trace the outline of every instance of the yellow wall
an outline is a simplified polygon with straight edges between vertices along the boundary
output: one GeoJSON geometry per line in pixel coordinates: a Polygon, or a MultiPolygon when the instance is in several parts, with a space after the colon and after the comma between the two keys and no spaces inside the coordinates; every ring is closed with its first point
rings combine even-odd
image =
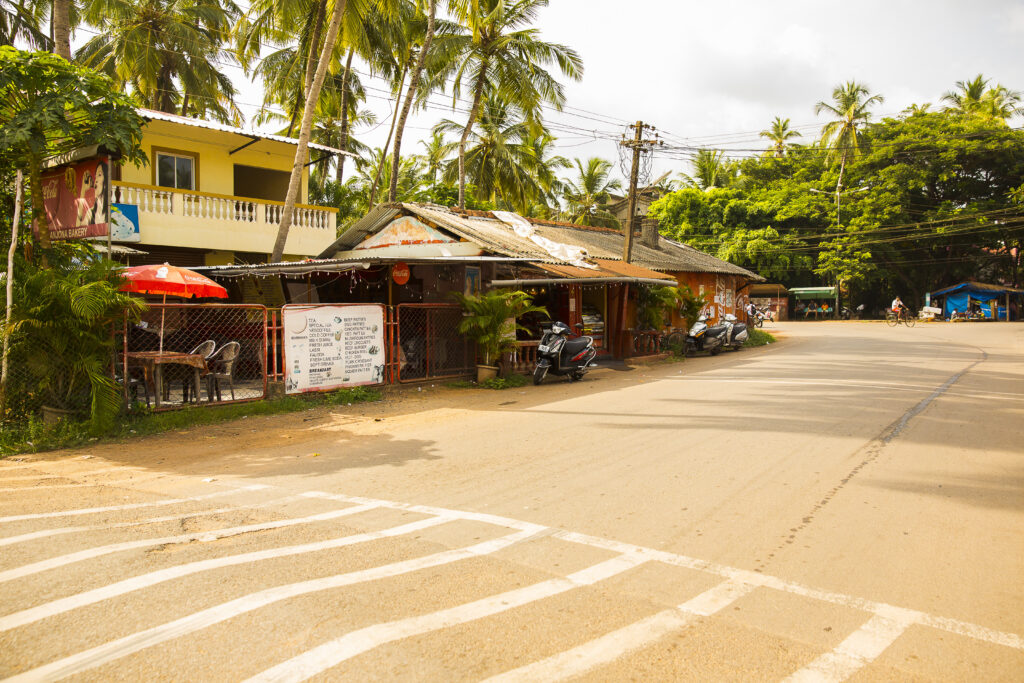
{"type": "MultiPolygon", "coordinates": [[[[214,250],[221,253],[211,256],[212,263],[231,262],[235,251],[269,253],[275,242],[280,211],[262,200],[239,202],[235,199],[246,195],[246,188],[234,187],[234,165],[263,168],[290,173],[294,159],[295,145],[262,139],[233,154],[228,152],[251,142],[251,138],[235,133],[154,120],[144,126],[142,145],[150,161],[138,167],[127,165],[121,168],[121,181],[125,186],[122,202],[139,205],[141,248],[148,244],[214,250]],[[153,169],[157,150],[186,153],[197,157],[195,192],[205,194],[198,199],[186,191],[152,191],[156,181],[153,169]]],[[[308,166],[304,170],[297,208],[284,253],[297,258],[317,255],[336,239],[336,208],[308,207],[308,166]]],[[[269,203],[278,204],[286,198],[282,195],[269,203]]]]}
{"type": "MultiPolygon", "coordinates": [[[[234,184],[234,164],[240,164],[290,172],[294,161],[295,145],[269,140],[261,140],[232,155],[230,151],[245,144],[251,140],[238,134],[200,128],[162,121],[149,121],[143,129],[142,147],[149,158],[149,163],[137,168],[129,164],[122,168],[122,181],[151,185],[156,185],[151,164],[155,163],[154,147],[198,154],[198,191],[227,195],[236,195],[234,184]]],[[[299,203],[308,203],[308,166],[303,172],[299,203]]],[[[284,201],[284,196],[276,201],[284,201]]]]}

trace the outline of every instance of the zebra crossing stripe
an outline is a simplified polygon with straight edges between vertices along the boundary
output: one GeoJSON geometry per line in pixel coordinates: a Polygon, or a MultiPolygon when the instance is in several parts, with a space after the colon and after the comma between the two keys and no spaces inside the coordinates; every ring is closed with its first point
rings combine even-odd
{"type": "Polygon", "coordinates": [[[120,505],[41,513],[28,514],[0,517],[0,523],[7,523],[19,521],[91,514],[135,509],[176,504],[199,501],[222,496],[230,495],[243,491],[253,491],[271,488],[267,485],[247,485],[213,493],[196,496],[120,505]]]}
{"type": "Polygon", "coordinates": [[[834,650],[819,657],[804,668],[784,679],[784,683],[828,683],[845,681],[864,666],[873,661],[901,635],[911,625],[917,621],[912,613],[902,610],[888,610],[888,614],[875,614],[869,620],[837,646],[834,650]]]}
{"type": "Polygon", "coordinates": [[[164,582],[209,570],[342,547],[406,534],[455,520],[451,517],[434,517],[383,530],[351,535],[323,541],[283,547],[188,563],[144,574],[17,612],[0,618],[0,632],[15,628],[82,607],[119,596],[164,582]]]}
{"type": "Polygon", "coordinates": [[[581,675],[639,649],[687,626],[699,617],[712,615],[753,590],[756,586],[731,580],[727,580],[676,607],[658,613],[586,643],[539,661],[487,679],[487,683],[510,683],[563,680],[581,675]]]}
{"type": "Polygon", "coordinates": [[[531,525],[527,529],[472,546],[357,571],[265,589],[152,628],[144,630],[61,659],[6,679],[5,683],[22,683],[59,679],[95,668],[152,646],[196,632],[240,615],[286,599],[316,592],[395,576],[489,554],[545,533],[546,527],[531,525]]]}
{"type": "Polygon", "coordinates": [[[232,512],[245,509],[284,504],[298,499],[302,496],[293,495],[267,501],[242,505],[218,508],[119,523],[57,528],[38,531],[15,536],[0,538],[0,547],[58,535],[82,532],[123,528],[172,521],[176,521],[198,517],[232,512]]]}
{"type": "Polygon", "coordinates": [[[626,571],[646,562],[647,558],[641,554],[625,554],[561,578],[552,579],[437,612],[366,627],[321,645],[249,679],[246,683],[283,683],[304,681],[364,652],[390,642],[454,626],[487,617],[577,588],[588,586],[626,571]]]}
{"type": "Polygon", "coordinates": [[[207,531],[157,538],[153,538],[119,543],[96,547],[56,557],[0,572],[0,583],[94,558],[119,552],[158,545],[198,542],[207,542],[237,535],[329,520],[366,511],[377,507],[372,505],[359,505],[341,510],[336,510],[298,518],[293,518],[207,531]]]}

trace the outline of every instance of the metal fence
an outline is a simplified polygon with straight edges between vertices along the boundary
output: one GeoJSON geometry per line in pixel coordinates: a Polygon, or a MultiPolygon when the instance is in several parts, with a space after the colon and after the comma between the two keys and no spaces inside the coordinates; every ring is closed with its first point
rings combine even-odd
{"type": "Polygon", "coordinates": [[[139,322],[125,326],[115,373],[124,388],[129,405],[142,403],[155,409],[179,407],[190,404],[215,403],[261,399],[266,395],[267,377],[267,348],[266,343],[267,309],[260,305],[220,304],[157,304],[149,307],[139,322]]]}
{"type": "Polygon", "coordinates": [[[401,304],[396,307],[395,318],[397,325],[397,345],[392,351],[397,354],[398,381],[405,382],[462,376],[471,372],[475,363],[474,348],[466,337],[457,330],[463,316],[461,307],[454,305],[424,304],[401,304]]]}
{"type": "MultiPolygon", "coordinates": [[[[64,416],[88,414],[91,400],[91,385],[84,367],[75,367],[68,359],[76,354],[70,353],[65,355],[47,352],[38,348],[23,334],[13,333],[9,340],[7,367],[0,399],[0,429],[7,425],[41,418],[46,421],[55,421],[64,416]]],[[[93,344],[88,340],[76,340],[82,344],[93,344]]],[[[109,369],[102,367],[101,372],[107,373],[109,369]]],[[[108,352],[100,349],[102,355],[108,352]]],[[[68,343],[76,343],[71,338],[68,343]]]]}

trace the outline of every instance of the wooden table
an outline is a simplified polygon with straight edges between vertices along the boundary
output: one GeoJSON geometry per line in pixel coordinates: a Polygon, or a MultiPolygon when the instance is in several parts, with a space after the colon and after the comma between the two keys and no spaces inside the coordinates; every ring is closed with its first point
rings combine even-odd
{"type": "Polygon", "coordinates": [[[155,404],[157,409],[161,407],[163,383],[163,365],[172,364],[191,366],[194,370],[196,402],[199,403],[200,377],[208,372],[206,361],[203,355],[183,352],[165,351],[140,351],[138,352],[127,352],[126,357],[128,366],[142,367],[145,375],[145,381],[155,386],[155,404]]]}

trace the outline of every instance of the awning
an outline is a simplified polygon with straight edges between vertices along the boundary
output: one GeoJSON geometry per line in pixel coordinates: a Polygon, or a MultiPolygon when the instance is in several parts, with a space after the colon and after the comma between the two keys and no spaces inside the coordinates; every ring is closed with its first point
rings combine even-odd
{"type": "Polygon", "coordinates": [[[806,287],[802,288],[790,288],[788,293],[796,299],[811,299],[832,298],[836,297],[836,287],[806,287]]]}

